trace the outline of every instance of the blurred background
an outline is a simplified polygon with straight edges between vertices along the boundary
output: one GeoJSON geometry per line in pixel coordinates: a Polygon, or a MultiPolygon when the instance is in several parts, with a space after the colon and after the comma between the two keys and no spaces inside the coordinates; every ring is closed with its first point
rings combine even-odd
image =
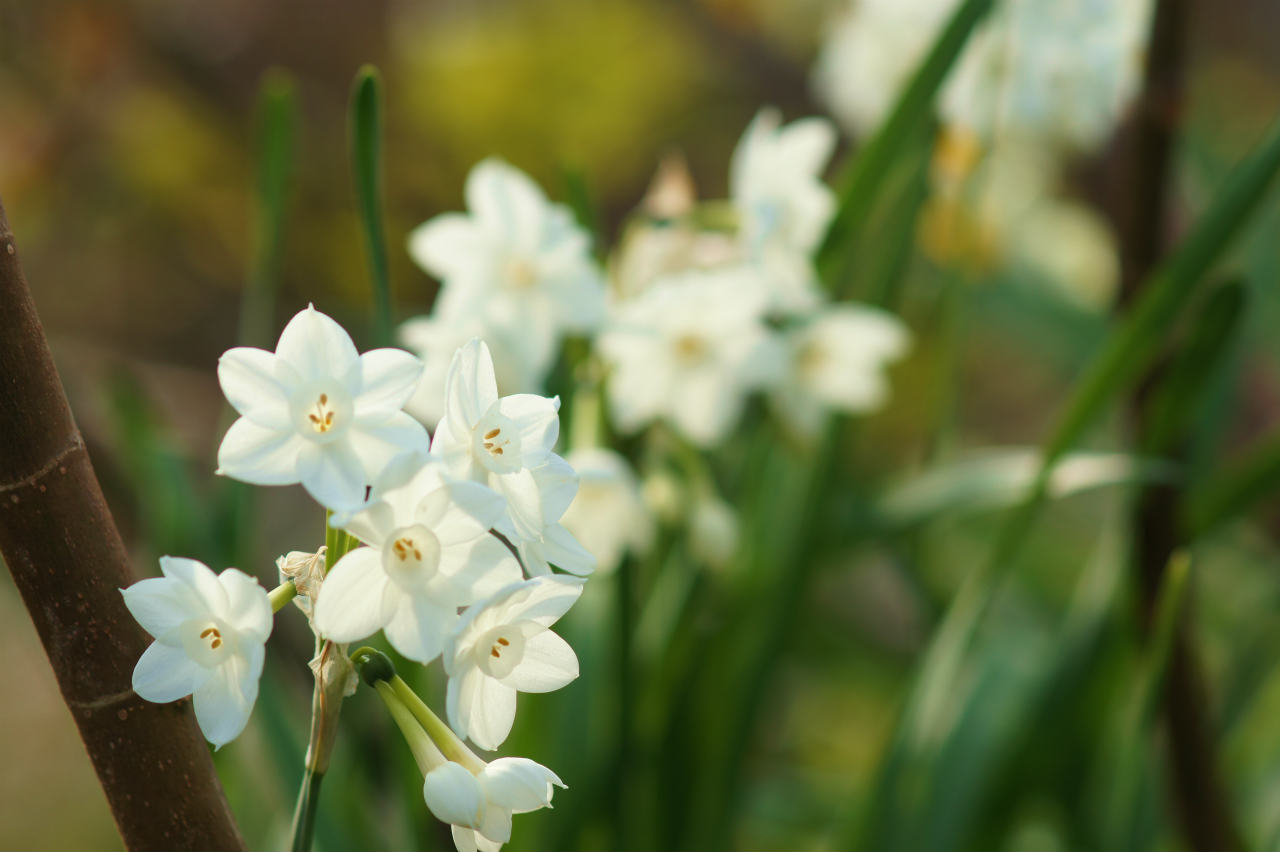
{"type": "MultiPolygon", "coordinates": [[[[439,212],[461,208],[465,172],[489,154],[507,158],[563,201],[569,174],[588,188],[611,240],[668,152],[681,151],[702,197],[725,196],[730,152],[759,106],[775,104],[788,119],[828,113],[810,72],[843,0],[469,0],[410,2],[124,0],[117,2],[0,0],[0,189],[46,331],[110,505],[143,574],[170,551],[217,562],[215,450],[229,417],[213,371],[219,354],[238,340],[242,292],[252,264],[258,87],[276,67],[295,78],[300,104],[273,332],[308,301],[339,319],[368,347],[368,283],[350,176],[345,122],[352,76],[363,62],[378,65],[385,84],[385,207],[397,319],[425,312],[436,288],[402,250],[409,230],[439,212]]],[[[1045,848],[1098,845],[1116,777],[1132,772],[1138,806],[1127,836],[1135,848],[1182,848],[1160,731],[1123,741],[1136,647],[1133,592],[1124,569],[1126,489],[1098,489],[1054,503],[984,627],[965,688],[926,777],[886,783],[885,753],[921,650],[968,568],[985,558],[1001,514],[914,507],[901,535],[843,550],[813,573],[797,621],[749,696],[759,707],[707,706],[692,685],[704,639],[727,626],[713,589],[697,622],[632,689],[660,684],[685,702],[660,703],[616,689],[609,644],[592,629],[607,620],[607,585],[594,584],[565,625],[584,661],[584,678],[556,695],[526,697],[508,752],[547,763],[569,783],[553,810],[517,820],[513,848],[1045,848]],[[699,714],[731,726],[741,713],[751,722],[721,781],[685,772],[700,746],[687,740],[699,714]],[[632,751],[602,749],[619,700],[636,702],[632,751]]],[[[890,490],[926,465],[985,448],[1036,445],[1077,370],[1107,330],[1117,275],[1108,225],[1122,180],[1110,145],[1072,163],[1056,192],[1093,212],[1069,275],[1055,275],[1054,251],[1079,231],[1047,224],[1024,250],[1034,263],[989,264],[982,240],[939,239],[926,212],[904,287],[903,310],[917,346],[894,373],[892,405],[864,423],[855,454],[861,474],[890,490]],[[940,283],[959,269],[966,283],[961,307],[939,299],[940,283]]],[[[1280,573],[1276,569],[1279,505],[1198,543],[1193,602],[1213,735],[1234,815],[1253,845],[1280,846],[1280,573]]],[[[0,700],[0,848],[118,848],[108,810],[8,573],[0,578],[0,638],[12,667],[0,700]]],[[[1175,228],[1194,218],[1215,185],[1280,110],[1280,6],[1266,0],[1191,1],[1188,86],[1172,196],[1175,228]]],[[[348,702],[317,836],[318,849],[452,847],[422,805],[412,759],[365,690],[348,702]]],[[[311,639],[302,617],[279,619],[260,703],[247,734],[216,756],[225,785],[251,847],[285,844],[307,731],[311,639]]],[[[1198,434],[1224,458],[1280,421],[1279,210],[1268,204],[1230,261],[1250,287],[1248,319],[1198,434]]],[[[254,497],[259,524],[237,552],[269,587],[276,555],[319,546],[322,518],[300,489],[260,489],[254,497]]],[[[1097,438],[1100,448],[1122,444],[1119,420],[1097,438]]],[[[421,684],[441,708],[438,667],[421,684]]]]}

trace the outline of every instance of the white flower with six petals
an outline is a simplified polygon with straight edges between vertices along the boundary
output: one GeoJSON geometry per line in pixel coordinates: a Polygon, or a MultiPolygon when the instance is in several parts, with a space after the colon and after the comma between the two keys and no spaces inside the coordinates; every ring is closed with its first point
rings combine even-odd
{"type": "Polygon", "coordinates": [[[584,582],[581,578],[558,575],[537,578],[510,585],[483,603],[470,607],[449,639],[442,659],[449,678],[446,703],[449,722],[454,731],[486,750],[495,749],[506,739],[514,722],[517,692],[550,692],[565,686],[579,675],[578,659],[566,641],[549,629],[579,598],[584,582]]]}
{"type": "Polygon", "coordinates": [[[523,758],[501,758],[485,764],[475,774],[457,762],[448,761],[426,774],[422,793],[429,809],[440,820],[450,824],[458,852],[495,852],[511,837],[512,815],[550,807],[554,787],[567,787],[553,771],[531,760],[523,758]]]}
{"type": "Polygon", "coordinates": [[[229,429],[218,450],[218,473],[258,485],[285,485],[299,483],[322,505],[335,510],[351,508],[363,502],[366,489],[394,457],[405,452],[427,453],[428,437],[422,425],[401,410],[415,388],[423,367],[417,358],[399,349],[377,349],[359,355],[348,333],[329,317],[309,306],[285,326],[274,353],[250,347],[231,348],[219,360],[218,377],[226,397],[241,416],[229,429]]]}
{"type": "Polygon", "coordinates": [[[242,733],[256,699],[264,661],[265,643],[272,630],[272,608],[266,591],[256,580],[231,567],[218,575],[197,560],[165,556],[159,560],[163,577],[142,580],[121,591],[130,614],[157,640],[139,658],[131,678],[134,691],[144,700],[164,704],[191,695],[197,720],[206,738],[218,748],[242,733]]]}

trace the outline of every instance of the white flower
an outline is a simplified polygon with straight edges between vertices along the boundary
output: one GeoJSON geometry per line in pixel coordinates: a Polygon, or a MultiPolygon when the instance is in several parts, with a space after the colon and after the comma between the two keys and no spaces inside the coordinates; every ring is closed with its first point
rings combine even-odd
{"type": "Polygon", "coordinates": [[[591,570],[593,561],[556,522],[571,502],[577,487],[577,478],[563,460],[551,452],[559,432],[558,400],[524,393],[498,398],[493,363],[486,344],[476,338],[456,352],[447,382],[445,415],[440,422],[432,443],[432,454],[442,459],[450,476],[483,482],[506,498],[506,513],[494,526],[516,545],[530,544],[521,551],[534,573],[545,570],[547,559],[579,574],[591,570]]]}
{"type": "Polygon", "coordinates": [[[902,356],[908,347],[909,337],[901,323],[891,315],[868,307],[845,304],[829,306],[785,334],[789,358],[787,375],[772,392],[774,408],[801,436],[814,437],[820,427],[824,411],[867,412],[882,405],[889,389],[882,373],[886,364],[902,356]]]}
{"type": "Polygon", "coordinates": [[[847,5],[847,12],[833,24],[819,54],[814,70],[814,83],[818,94],[845,128],[855,136],[862,137],[876,130],[897,99],[910,74],[916,69],[958,0],[854,0],[847,5]]]}
{"type": "Polygon", "coordinates": [[[474,774],[457,762],[447,762],[427,773],[424,780],[423,795],[429,809],[440,820],[450,824],[458,852],[495,852],[511,838],[512,814],[531,812],[551,805],[554,787],[567,787],[553,771],[531,760],[520,758],[501,758],[485,764],[474,774]]]}
{"type": "Polygon", "coordinates": [[[223,391],[241,417],[230,427],[218,451],[218,473],[258,485],[301,484],[317,501],[334,510],[353,507],[364,500],[365,490],[393,457],[405,451],[425,453],[429,443],[424,427],[400,409],[412,394],[423,367],[410,353],[394,349],[378,349],[359,355],[349,335],[332,319],[310,307],[296,315],[283,330],[274,353],[247,347],[231,349],[220,358],[218,374],[223,391]]]}
{"type": "Polygon", "coordinates": [[[551,453],[546,462],[531,470],[542,512],[542,525],[538,534],[518,540],[518,551],[525,568],[532,577],[551,574],[551,564],[578,575],[589,574],[595,569],[596,557],[583,547],[567,529],[559,523],[578,492],[580,478],[566,460],[551,453]]]}
{"type": "Polygon", "coordinates": [[[625,458],[610,449],[592,447],[573,450],[565,458],[580,478],[578,492],[560,522],[596,559],[601,571],[612,571],[621,561],[627,550],[640,553],[647,549],[653,535],[653,521],[641,495],[635,476],[625,458]]]}
{"type": "Polygon", "coordinates": [[[822,173],[834,147],[836,132],[827,119],[805,118],[781,128],[778,111],[763,108],[750,123],[732,157],[730,175],[731,197],[740,219],[740,237],[746,257],[759,265],[770,294],[772,307],[784,311],[804,310],[817,303],[816,280],[809,257],[822,239],[835,209],[835,196],[822,179],[822,173]]]}
{"type": "Polygon", "coordinates": [[[165,556],[159,559],[163,577],[142,580],[121,591],[129,611],[156,640],[137,661],[132,680],[133,690],[143,699],[158,703],[171,702],[191,694],[197,720],[206,738],[218,748],[237,737],[245,727],[255,701],[264,660],[265,643],[272,630],[272,610],[267,593],[256,580],[232,567],[218,575],[197,560],[165,556]]]}
{"type": "Polygon", "coordinates": [[[441,652],[448,634],[458,620],[458,610],[522,578],[519,565],[506,546],[488,532],[503,511],[502,499],[484,486],[470,482],[446,483],[441,476],[439,463],[431,459],[410,476],[391,477],[377,489],[365,508],[348,516],[334,515],[333,521],[369,546],[349,551],[333,566],[321,587],[314,613],[320,635],[339,643],[356,641],[384,628],[388,641],[405,657],[427,664],[441,652]]]}
{"type": "Polygon", "coordinates": [[[667,277],[634,299],[616,306],[608,326],[597,340],[600,353],[611,368],[607,389],[612,418],[620,430],[632,433],[655,419],[666,418],[692,442],[707,448],[723,439],[737,420],[746,394],[770,380],[778,367],[777,345],[761,320],[767,301],[755,272],[742,267],[708,272],[693,272],[667,277]]]}
{"type": "Polygon", "coordinates": [[[475,314],[457,317],[445,317],[437,314],[411,319],[400,326],[399,337],[406,347],[415,352],[424,362],[423,374],[405,410],[430,427],[434,427],[444,415],[446,383],[454,352],[473,338],[480,338],[489,347],[494,363],[497,386],[504,393],[536,393],[541,391],[556,352],[548,346],[535,346],[538,342],[518,328],[503,328],[475,314]]]}
{"type": "Polygon", "coordinates": [[[1091,150],[1105,141],[1137,91],[1151,0],[1077,0],[1068,4],[1051,0],[1013,0],[1002,5],[973,37],[952,74],[939,105],[946,122],[963,127],[989,141],[1006,134],[1031,138],[1066,149],[1091,150]]]}
{"type": "Polygon", "coordinates": [[[578,660],[570,645],[549,629],[581,595],[583,579],[557,575],[540,577],[509,586],[485,602],[469,609],[446,645],[444,664],[448,675],[447,708],[449,723],[460,736],[468,737],[482,749],[495,749],[507,738],[514,720],[517,692],[548,692],[561,688],[579,675],[578,660]]]}
{"type": "Polygon", "coordinates": [[[589,236],[576,225],[568,208],[550,203],[535,183],[523,173],[499,160],[489,159],[478,164],[467,177],[465,192],[469,214],[451,213],[438,216],[420,226],[410,235],[409,252],[419,265],[442,281],[439,314],[452,318],[479,315],[503,327],[520,328],[535,347],[551,349],[563,333],[592,331],[602,318],[604,291],[602,274],[591,257],[589,236]]]}

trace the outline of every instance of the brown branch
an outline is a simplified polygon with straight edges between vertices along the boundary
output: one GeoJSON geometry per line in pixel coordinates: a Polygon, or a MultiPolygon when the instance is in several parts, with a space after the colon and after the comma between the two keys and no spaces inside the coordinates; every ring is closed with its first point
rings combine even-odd
{"type": "Polygon", "coordinates": [[[80,433],[75,425],[19,263],[12,232],[0,202],[0,552],[28,609],[105,793],[124,842],[129,849],[244,849],[188,700],[160,706],[143,701],[131,689],[132,668],[151,640],[126,610],[119,589],[137,580],[103,497],[80,433]]]}
{"type": "MultiPolygon", "coordinates": [[[[1135,298],[1169,244],[1169,194],[1172,156],[1184,100],[1187,0],[1159,0],[1153,20],[1143,88],[1126,147],[1128,176],[1120,219],[1121,307],[1135,298]]],[[[1176,809],[1189,845],[1196,849],[1243,849],[1243,841],[1232,814],[1229,800],[1217,767],[1214,741],[1204,679],[1195,653],[1189,607],[1184,613],[1171,652],[1163,704],[1172,771],[1170,781],[1176,809]]],[[[1141,490],[1133,512],[1133,553],[1143,626],[1150,628],[1166,568],[1174,551],[1186,542],[1178,523],[1184,497],[1181,486],[1153,485],[1141,490]]],[[[1153,426],[1147,404],[1163,373],[1159,364],[1143,377],[1129,404],[1135,432],[1144,436],[1153,426]]]]}

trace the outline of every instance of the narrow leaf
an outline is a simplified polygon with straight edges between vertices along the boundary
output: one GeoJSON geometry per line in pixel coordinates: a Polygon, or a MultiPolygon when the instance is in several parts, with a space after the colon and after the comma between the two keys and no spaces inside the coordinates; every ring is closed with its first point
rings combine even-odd
{"type": "Polygon", "coordinates": [[[374,342],[378,347],[392,344],[391,302],[387,254],[381,211],[381,153],[380,76],[374,67],[364,65],[356,75],[351,98],[350,140],[357,207],[366,246],[374,303],[374,342]]]}

